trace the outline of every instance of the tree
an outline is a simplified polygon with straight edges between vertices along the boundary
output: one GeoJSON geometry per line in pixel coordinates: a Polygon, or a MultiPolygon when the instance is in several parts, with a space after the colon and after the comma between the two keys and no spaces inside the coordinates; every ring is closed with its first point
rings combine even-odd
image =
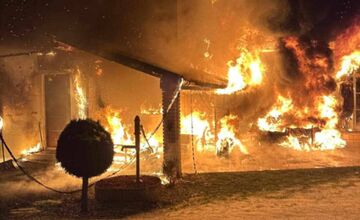
{"type": "Polygon", "coordinates": [[[65,128],[59,136],[56,152],[56,159],[67,172],[83,179],[81,203],[81,212],[87,212],[88,186],[88,178],[99,175],[106,171],[111,164],[112,164],[114,153],[113,143],[110,134],[101,126],[99,122],[96,122],[90,119],[81,119],[77,120],[72,120],[65,128]]]}

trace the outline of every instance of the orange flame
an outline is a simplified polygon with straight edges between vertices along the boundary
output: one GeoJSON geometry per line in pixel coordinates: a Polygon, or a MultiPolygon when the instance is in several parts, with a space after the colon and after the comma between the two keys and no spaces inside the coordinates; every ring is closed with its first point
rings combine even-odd
{"type": "Polygon", "coordinates": [[[231,115],[222,118],[220,121],[221,128],[219,133],[217,134],[218,140],[216,144],[216,148],[217,152],[221,152],[224,147],[229,148],[229,152],[231,153],[231,151],[235,148],[233,147],[238,147],[240,151],[244,154],[249,154],[248,150],[247,149],[235,135],[234,128],[235,127],[228,122],[231,120],[233,120],[237,118],[237,116],[231,115]]]}
{"type": "Polygon", "coordinates": [[[1,131],[4,125],[4,123],[2,117],[0,115],[0,131],[1,131]]]}
{"type": "Polygon", "coordinates": [[[21,155],[25,156],[29,156],[30,155],[38,152],[41,151],[42,148],[40,143],[37,143],[37,144],[33,146],[28,149],[24,150],[21,151],[21,155]]]}
{"type": "Polygon", "coordinates": [[[84,91],[80,82],[81,80],[81,72],[79,68],[77,68],[74,76],[75,94],[75,98],[77,103],[78,109],[78,118],[83,119],[85,119],[87,116],[87,105],[88,105],[86,96],[84,91]]]}
{"type": "MultiPolygon", "coordinates": [[[[135,154],[135,149],[128,149],[124,151],[121,149],[123,145],[134,145],[134,136],[129,133],[129,126],[123,122],[121,113],[122,111],[114,109],[110,106],[107,106],[104,110],[98,114],[102,117],[106,119],[102,121],[105,125],[105,128],[111,135],[114,145],[114,150],[116,154],[114,157],[114,164],[118,164],[122,165],[128,163],[135,154]]],[[[161,142],[158,137],[154,135],[149,140],[149,145],[144,138],[141,138],[140,149],[143,151],[151,148],[152,153],[158,158],[160,158],[160,154],[162,150],[161,146],[161,142]]],[[[151,133],[147,133],[146,136],[150,137],[151,133]]],[[[113,167],[108,171],[114,171],[113,167]]]]}
{"type": "Polygon", "coordinates": [[[210,128],[210,124],[206,118],[206,114],[196,111],[191,114],[181,117],[181,134],[194,135],[196,139],[195,143],[197,151],[201,152],[205,151],[206,152],[220,153],[219,152],[226,148],[230,154],[234,147],[238,147],[241,152],[245,154],[249,154],[246,148],[236,136],[235,131],[235,127],[229,122],[237,119],[237,117],[233,115],[223,117],[220,121],[220,130],[216,135],[218,139],[215,144],[215,135],[211,132],[210,128]]]}
{"type": "Polygon", "coordinates": [[[258,53],[252,54],[245,49],[242,49],[240,56],[235,61],[230,61],[227,63],[228,67],[228,83],[226,89],[217,89],[216,92],[218,94],[231,94],[239,91],[245,88],[250,85],[258,85],[262,83],[263,77],[263,66],[258,55],[258,53]]]}
{"type": "Polygon", "coordinates": [[[345,76],[348,76],[352,74],[357,70],[360,68],[360,51],[357,50],[349,55],[343,57],[340,69],[336,74],[336,78],[339,79],[345,76]]]}

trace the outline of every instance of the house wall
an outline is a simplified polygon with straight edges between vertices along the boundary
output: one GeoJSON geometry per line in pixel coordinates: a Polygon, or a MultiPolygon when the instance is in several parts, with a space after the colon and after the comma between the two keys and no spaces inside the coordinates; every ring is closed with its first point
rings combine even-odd
{"type": "MultiPolygon", "coordinates": [[[[38,71],[37,64],[37,55],[27,55],[25,56],[15,56],[0,59],[0,97],[2,105],[2,115],[4,122],[3,135],[8,145],[16,156],[20,156],[21,151],[35,145],[40,141],[39,126],[43,129],[42,94],[42,78],[38,71]]],[[[16,48],[0,48],[1,54],[13,53],[20,50],[16,48]]],[[[4,154],[8,160],[9,154],[4,154]]]]}
{"type": "MultiPolygon", "coordinates": [[[[104,116],[103,108],[110,105],[114,110],[119,111],[123,123],[128,129],[129,134],[133,134],[133,120],[136,115],[140,115],[146,131],[151,132],[161,119],[161,114],[143,114],[146,109],[161,109],[161,92],[159,79],[106,60],[101,60],[96,56],[86,53],[77,51],[71,52],[56,51],[56,55],[50,56],[36,54],[30,55],[0,58],[0,102],[5,125],[3,131],[4,136],[9,146],[17,157],[21,157],[21,151],[29,148],[41,141],[39,127],[41,131],[43,144],[46,148],[46,134],[44,81],[45,75],[58,74],[69,74],[71,82],[70,94],[71,98],[71,119],[78,118],[78,108],[75,96],[74,77],[76,69],[80,70],[82,78],[81,85],[86,95],[88,104],[87,109],[88,117],[97,120],[104,116]]],[[[6,54],[25,51],[17,48],[0,48],[0,54],[6,54]]],[[[157,135],[162,136],[161,128],[157,135]]],[[[0,150],[0,160],[2,155],[0,150]]],[[[5,158],[9,158],[8,153],[5,158]]]]}

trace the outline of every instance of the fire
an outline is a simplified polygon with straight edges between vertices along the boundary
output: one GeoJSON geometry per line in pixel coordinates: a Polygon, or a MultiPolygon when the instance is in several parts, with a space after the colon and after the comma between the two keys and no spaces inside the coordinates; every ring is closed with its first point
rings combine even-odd
{"type": "Polygon", "coordinates": [[[225,151],[228,151],[228,153],[232,153],[230,152],[235,148],[233,147],[238,147],[240,151],[244,154],[249,154],[247,149],[235,135],[234,128],[234,126],[230,124],[230,120],[235,120],[238,116],[230,115],[222,118],[220,121],[221,128],[219,133],[217,134],[218,140],[216,143],[216,148],[217,154],[221,154],[225,151]]]}
{"type": "Polygon", "coordinates": [[[320,151],[329,150],[333,150],[339,148],[344,148],[346,145],[346,141],[345,141],[341,138],[341,134],[338,130],[334,129],[324,129],[320,131],[315,133],[313,137],[309,137],[305,135],[296,136],[292,135],[287,136],[285,141],[279,144],[281,146],[288,148],[290,148],[301,151],[309,151],[316,150],[320,151]]]}
{"type": "Polygon", "coordinates": [[[320,112],[320,116],[322,119],[326,119],[326,123],[325,128],[331,128],[331,129],[335,128],[338,122],[338,116],[335,110],[335,109],[337,105],[337,101],[334,96],[323,96],[322,98],[322,102],[318,104],[318,111],[320,112]]]}
{"type": "Polygon", "coordinates": [[[330,150],[345,147],[346,143],[342,138],[340,133],[337,129],[339,122],[340,103],[338,100],[340,96],[337,92],[338,83],[335,79],[346,75],[355,70],[358,65],[358,51],[342,59],[342,67],[337,73],[333,72],[332,61],[332,52],[326,43],[314,40],[302,39],[295,37],[286,37],[281,39],[283,50],[292,55],[288,61],[292,64],[287,66],[294,76],[292,85],[282,91],[286,91],[286,97],[278,93],[277,101],[266,115],[258,119],[257,125],[261,131],[280,132],[286,135],[285,139],[280,145],[285,147],[303,151],[322,150],[330,150]]]}
{"type": "Polygon", "coordinates": [[[4,125],[4,123],[2,117],[0,115],[0,130],[1,132],[4,125]]]}
{"type": "Polygon", "coordinates": [[[206,118],[206,114],[196,111],[191,114],[181,117],[181,134],[194,135],[195,139],[195,143],[194,144],[198,152],[213,152],[219,155],[228,154],[236,147],[239,147],[239,150],[244,154],[249,154],[246,148],[236,136],[235,131],[235,127],[229,122],[235,121],[238,117],[233,115],[225,116],[220,120],[220,128],[219,132],[214,135],[210,128],[210,124],[206,118]],[[216,134],[217,140],[215,144],[215,136],[216,134]]]}
{"type": "Polygon", "coordinates": [[[32,147],[31,147],[28,149],[21,151],[21,155],[26,156],[36,153],[42,150],[41,144],[39,143],[37,143],[37,144],[32,147]]]}
{"type": "Polygon", "coordinates": [[[346,146],[346,142],[341,138],[341,134],[336,128],[339,120],[337,112],[335,110],[338,104],[336,98],[333,96],[322,96],[323,102],[318,105],[318,110],[320,111],[320,115],[322,119],[326,119],[326,123],[323,129],[319,132],[315,133],[315,146],[321,150],[328,150],[338,148],[342,148],[346,146]]]}
{"type": "Polygon", "coordinates": [[[337,148],[344,148],[346,145],[346,141],[341,138],[341,134],[338,130],[334,129],[325,129],[321,131],[316,133],[315,134],[315,147],[316,145],[319,150],[331,150],[337,148]]]}
{"type": "Polygon", "coordinates": [[[205,119],[206,115],[203,113],[201,113],[196,111],[191,114],[189,114],[186,116],[181,116],[181,134],[192,134],[195,136],[201,137],[203,136],[206,129],[209,128],[209,122],[205,119]]]}
{"type": "Polygon", "coordinates": [[[281,118],[283,114],[288,112],[289,111],[294,108],[293,107],[292,100],[284,97],[280,95],[277,97],[277,101],[269,113],[268,113],[263,117],[258,119],[257,124],[260,130],[265,131],[273,131],[271,132],[278,131],[284,131],[284,129],[282,126],[282,120],[281,118]]]}
{"type": "Polygon", "coordinates": [[[230,61],[227,63],[228,67],[228,83],[226,89],[217,89],[216,92],[218,94],[231,94],[244,89],[245,88],[250,85],[258,85],[262,83],[263,77],[263,67],[259,57],[258,53],[252,54],[245,49],[243,49],[239,57],[235,61],[230,61]]]}
{"type": "Polygon", "coordinates": [[[308,106],[302,106],[302,108],[294,107],[291,99],[278,96],[278,101],[265,117],[258,119],[258,126],[261,131],[282,132],[288,132],[286,128],[295,128],[300,125],[290,124],[286,118],[288,117],[300,123],[303,123],[300,128],[307,129],[311,128],[312,134],[310,137],[306,134],[296,135],[289,133],[285,141],[279,144],[281,146],[303,151],[320,150],[328,150],[346,147],[346,142],[341,137],[341,133],[336,128],[339,120],[336,109],[338,106],[338,102],[335,96],[330,95],[328,96],[324,95],[316,98],[315,104],[316,108],[310,111],[308,106]],[[310,113],[318,119],[311,122],[305,122],[310,113]],[[318,128],[321,130],[318,131],[312,128],[318,128]]]}
{"type": "Polygon", "coordinates": [[[128,145],[132,143],[131,137],[128,132],[126,127],[123,123],[120,115],[120,111],[115,110],[109,106],[107,106],[104,113],[105,115],[107,127],[106,125],[105,129],[109,131],[113,140],[114,145],[128,145]]]}
{"type": "Polygon", "coordinates": [[[151,106],[149,107],[144,104],[143,103],[140,107],[141,111],[141,114],[144,115],[161,115],[163,112],[161,105],[160,104],[158,108],[151,106]]]}
{"type": "Polygon", "coordinates": [[[195,139],[195,141],[194,145],[195,145],[197,150],[201,152],[202,151],[207,150],[205,151],[210,151],[211,149],[207,145],[212,142],[213,135],[211,134],[210,129],[210,125],[208,121],[206,119],[206,115],[207,114],[196,111],[191,114],[185,115],[187,116],[182,115],[181,118],[181,134],[192,135],[194,135],[195,139]]]}
{"type": "Polygon", "coordinates": [[[87,116],[87,105],[88,105],[86,96],[83,89],[80,80],[81,82],[81,72],[79,68],[77,68],[74,76],[75,94],[75,98],[77,103],[78,109],[78,118],[83,119],[85,119],[87,116]]]}
{"type": "Polygon", "coordinates": [[[279,145],[284,147],[289,148],[300,151],[310,151],[311,149],[311,142],[309,142],[309,139],[305,136],[298,137],[293,135],[288,135],[290,136],[287,136],[285,141],[279,144],[279,145]],[[305,141],[304,139],[305,137],[305,141]]]}
{"type": "Polygon", "coordinates": [[[56,55],[56,52],[52,51],[48,51],[50,52],[40,52],[36,54],[39,56],[51,56],[52,57],[56,55]]]}
{"type": "MultiPolygon", "coordinates": [[[[152,148],[153,153],[160,153],[161,149],[161,143],[157,137],[156,136],[152,136],[148,141],[150,142],[148,143],[146,143],[146,140],[142,140],[141,143],[141,150],[146,150],[150,147],[152,148]],[[149,144],[150,146],[148,146],[149,144]]],[[[151,133],[148,133],[147,132],[146,137],[150,137],[151,135],[151,133]]],[[[161,155],[157,155],[158,159],[160,156],[161,155]]]]}
{"type": "Polygon", "coordinates": [[[354,73],[354,72],[360,68],[360,51],[356,51],[348,55],[343,57],[342,60],[340,69],[336,74],[336,78],[339,79],[343,77],[344,76],[348,76],[354,73]]]}
{"type": "MultiPolygon", "coordinates": [[[[134,145],[135,141],[134,136],[129,133],[129,126],[124,123],[121,114],[122,110],[116,110],[110,106],[105,107],[100,113],[102,119],[101,119],[107,131],[110,132],[114,145],[115,145],[114,150],[116,154],[114,157],[114,164],[118,164],[122,165],[127,163],[131,161],[131,160],[135,155],[135,149],[127,149],[123,151],[122,148],[123,145],[134,145]]],[[[161,147],[161,143],[158,138],[154,134],[150,139],[150,133],[145,134],[149,138],[149,145],[143,137],[141,137],[140,150],[144,151],[148,150],[158,158],[160,158],[160,154],[162,149],[161,147]]],[[[108,171],[114,171],[113,167],[108,171]]]]}

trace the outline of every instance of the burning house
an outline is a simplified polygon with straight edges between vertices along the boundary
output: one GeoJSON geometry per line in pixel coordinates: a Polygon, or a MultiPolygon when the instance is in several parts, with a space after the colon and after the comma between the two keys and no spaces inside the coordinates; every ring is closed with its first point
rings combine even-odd
{"type": "Polygon", "coordinates": [[[113,164],[123,165],[129,162],[134,153],[121,151],[121,145],[131,144],[134,138],[132,122],[135,115],[140,115],[145,135],[142,142],[142,151],[153,155],[146,159],[144,166],[149,166],[147,172],[158,172],[163,168],[169,174],[180,176],[183,168],[186,172],[219,169],[238,169],[244,162],[233,162],[239,158],[243,161],[255,152],[261,152],[264,145],[271,145],[280,151],[288,149],[304,152],[324,151],[344,148],[358,137],[360,126],[360,78],[359,74],[360,52],[358,5],[356,1],[282,1],[261,7],[261,1],[223,1],[219,0],[185,1],[158,1],[155,5],[149,1],[111,1],[104,4],[100,2],[70,1],[40,5],[6,3],[7,10],[2,11],[0,54],[0,113],[4,123],[3,132],[17,156],[37,151],[41,148],[55,148],[60,133],[69,120],[89,117],[100,121],[111,134],[113,141],[117,146],[113,164]],[[25,12],[12,22],[9,15],[20,9],[25,12]],[[322,5],[322,11],[318,10],[317,5],[322,5]]]}

